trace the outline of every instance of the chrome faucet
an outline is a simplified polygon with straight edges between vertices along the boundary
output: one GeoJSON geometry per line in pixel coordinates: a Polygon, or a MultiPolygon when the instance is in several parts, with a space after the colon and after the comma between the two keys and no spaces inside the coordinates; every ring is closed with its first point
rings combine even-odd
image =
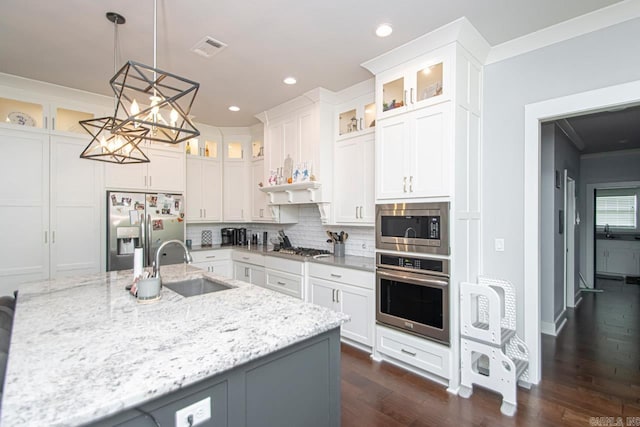
{"type": "Polygon", "coordinates": [[[184,249],[185,255],[184,260],[185,258],[186,263],[190,264],[193,260],[190,252],[183,242],[179,240],[169,240],[162,243],[158,248],[155,255],[155,260],[153,266],[153,276],[160,280],[161,284],[160,265],[160,258],[162,250],[167,246],[171,244],[176,244],[180,245],[184,249]]]}

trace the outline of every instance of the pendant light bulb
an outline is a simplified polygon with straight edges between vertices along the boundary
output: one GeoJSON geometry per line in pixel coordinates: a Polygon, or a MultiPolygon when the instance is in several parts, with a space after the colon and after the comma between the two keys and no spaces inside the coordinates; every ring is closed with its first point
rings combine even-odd
{"type": "Polygon", "coordinates": [[[131,105],[130,110],[131,108],[131,113],[132,115],[136,115],[139,114],[140,110],[139,106],[136,100],[134,99],[131,105]]]}
{"type": "Polygon", "coordinates": [[[174,109],[172,109],[170,115],[170,121],[172,126],[175,126],[176,122],[177,123],[179,116],[178,112],[174,109]]]}

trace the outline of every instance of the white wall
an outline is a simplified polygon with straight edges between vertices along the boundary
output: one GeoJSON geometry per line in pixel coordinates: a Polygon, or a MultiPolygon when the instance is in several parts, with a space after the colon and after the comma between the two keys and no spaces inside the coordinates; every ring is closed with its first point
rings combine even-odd
{"type": "Polygon", "coordinates": [[[345,245],[345,253],[348,255],[374,257],[374,227],[358,227],[328,226],[322,225],[319,212],[316,205],[309,204],[300,206],[300,215],[298,223],[289,225],[265,224],[240,224],[236,223],[220,224],[187,224],[187,238],[192,240],[194,245],[200,245],[202,230],[213,230],[213,244],[221,244],[220,229],[226,227],[239,228],[243,227],[249,229],[258,234],[261,241],[263,231],[267,231],[270,237],[275,237],[279,229],[283,229],[290,239],[293,246],[333,250],[332,245],[326,242],[327,238],[326,230],[337,231],[344,231],[350,235],[345,245]]]}
{"type": "Polygon", "coordinates": [[[640,38],[640,18],[617,25],[486,66],[484,71],[483,172],[482,182],[483,204],[483,274],[512,281],[516,287],[518,300],[518,330],[523,332],[524,230],[524,175],[523,171],[524,153],[524,107],[528,104],[604,87],[639,80],[640,55],[637,55],[637,42],[640,38]],[[505,252],[494,252],[494,238],[505,238],[505,252]]]}
{"type": "MultiPolygon", "coordinates": [[[[579,151],[561,130],[553,123],[546,123],[541,126],[541,252],[540,262],[541,266],[541,321],[553,325],[563,313],[564,309],[564,240],[566,229],[571,224],[565,224],[565,231],[560,235],[559,222],[560,211],[564,209],[564,170],[568,169],[568,173],[576,182],[578,186],[580,181],[580,162],[579,151]],[[560,189],[555,186],[555,174],[557,170],[561,178],[560,189]]],[[[575,250],[580,246],[576,235],[575,250]]],[[[576,261],[576,272],[578,267],[576,261]]]]}

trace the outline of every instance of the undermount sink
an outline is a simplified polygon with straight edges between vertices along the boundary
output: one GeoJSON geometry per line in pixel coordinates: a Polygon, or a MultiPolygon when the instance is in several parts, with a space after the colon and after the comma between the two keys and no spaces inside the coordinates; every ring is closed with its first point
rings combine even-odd
{"type": "Polygon", "coordinates": [[[200,277],[176,282],[166,283],[162,285],[185,297],[189,297],[194,296],[231,289],[231,287],[218,282],[213,281],[204,277],[200,277]]]}

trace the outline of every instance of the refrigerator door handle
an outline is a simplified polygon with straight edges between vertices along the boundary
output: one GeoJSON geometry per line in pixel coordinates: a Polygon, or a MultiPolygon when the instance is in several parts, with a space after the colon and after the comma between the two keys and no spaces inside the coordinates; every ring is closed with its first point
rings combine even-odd
{"type": "Polygon", "coordinates": [[[146,225],[145,216],[143,212],[140,215],[140,243],[143,249],[143,264],[146,259],[146,227],[146,225]]]}
{"type": "Polygon", "coordinates": [[[151,216],[149,213],[147,216],[147,221],[146,225],[147,229],[147,238],[145,244],[147,256],[148,264],[146,265],[151,266],[153,262],[152,258],[153,256],[151,252],[151,216]]]}

